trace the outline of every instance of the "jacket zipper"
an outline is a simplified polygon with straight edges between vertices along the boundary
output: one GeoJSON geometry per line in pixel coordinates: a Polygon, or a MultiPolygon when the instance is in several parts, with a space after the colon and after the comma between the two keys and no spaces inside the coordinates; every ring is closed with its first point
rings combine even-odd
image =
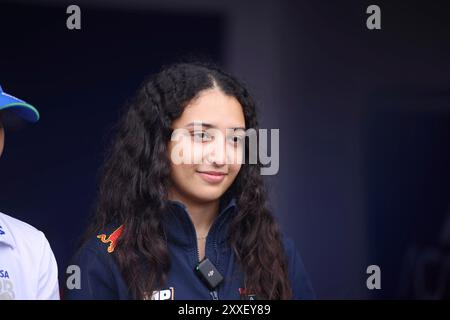
{"type": "MultiPolygon", "coordinates": [[[[197,255],[195,261],[196,259],[196,267],[200,262],[200,256],[199,247],[196,239],[195,242],[195,246],[197,255]]],[[[216,289],[209,292],[212,298],[212,300],[219,300],[218,289],[216,289]]],[[[189,217],[189,219],[191,223],[192,230],[194,231],[194,236],[196,231],[191,219],[189,217]]],[[[205,258],[206,256],[206,250],[208,241],[206,241],[205,244],[205,258]]],[[[216,255],[217,253],[216,244],[214,241],[214,247],[216,250],[216,255]]],[[[188,214],[187,210],[186,213],[187,214],[188,214]]]]}

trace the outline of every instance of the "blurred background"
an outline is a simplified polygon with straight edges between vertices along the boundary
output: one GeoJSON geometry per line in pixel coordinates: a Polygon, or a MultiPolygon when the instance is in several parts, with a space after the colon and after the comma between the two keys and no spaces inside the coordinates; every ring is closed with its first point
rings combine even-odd
{"type": "Polygon", "coordinates": [[[449,299],[450,293],[450,3],[446,1],[293,1],[127,0],[94,0],[76,1],[81,9],[81,30],[68,30],[66,8],[73,3],[64,1],[0,1],[0,83],[5,91],[35,105],[42,115],[39,123],[6,133],[5,151],[0,161],[0,211],[30,223],[46,233],[59,264],[60,279],[64,279],[65,269],[93,209],[98,171],[119,109],[135,91],[146,75],[158,71],[161,66],[187,57],[215,61],[246,83],[259,104],[262,128],[280,128],[280,171],[269,179],[273,209],[285,233],[294,240],[306,266],[319,299],[449,299]],[[381,7],[381,30],[368,30],[366,8],[372,4],[381,7]],[[381,272],[381,290],[369,290],[366,285],[368,265],[379,265],[381,272]]]}

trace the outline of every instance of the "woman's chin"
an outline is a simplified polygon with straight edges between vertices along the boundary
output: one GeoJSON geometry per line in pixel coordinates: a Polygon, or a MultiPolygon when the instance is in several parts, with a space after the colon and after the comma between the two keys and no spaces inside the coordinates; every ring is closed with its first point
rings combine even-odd
{"type": "Polygon", "coordinates": [[[210,190],[214,188],[211,188],[212,187],[207,188],[203,187],[204,188],[198,188],[193,196],[200,202],[209,202],[218,200],[222,196],[224,192],[221,188],[215,188],[217,190],[210,190]]]}

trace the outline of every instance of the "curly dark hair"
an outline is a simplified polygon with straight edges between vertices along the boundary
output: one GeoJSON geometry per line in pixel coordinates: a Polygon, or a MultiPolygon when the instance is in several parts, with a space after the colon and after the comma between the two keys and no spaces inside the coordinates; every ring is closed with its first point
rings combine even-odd
{"type": "MultiPolygon", "coordinates": [[[[243,84],[216,66],[202,63],[179,63],[164,68],[144,82],[132,100],[127,103],[117,127],[116,135],[108,152],[106,161],[102,170],[95,215],[87,234],[95,234],[110,224],[119,222],[125,226],[115,250],[117,262],[133,296],[139,298],[162,287],[166,280],[171,264],[166,241],[163,235],[162,220],[167,208],[168,190],[170,183],[170,161],[167,150],[172,131],[171,123],[181,115],[185,106],[203,90],[217,87],[225,94],[236,98],[242,106],[246,128],[258,129],[255,103],[243,84]],[[152,268],[144,268],[143,260],[152,268]]],[[[268,207],[267,192],[260,170],[262,165],[258,159],[258,164],[243,164],[235,180],[226,193],[231,194],[236,198],[238,211],[230,222],[229,233],[229,243],[244,273],[245,287],[262,299],[289,299],[293,295],[288,276],[288,269],[279,227],[268,207]]]]}

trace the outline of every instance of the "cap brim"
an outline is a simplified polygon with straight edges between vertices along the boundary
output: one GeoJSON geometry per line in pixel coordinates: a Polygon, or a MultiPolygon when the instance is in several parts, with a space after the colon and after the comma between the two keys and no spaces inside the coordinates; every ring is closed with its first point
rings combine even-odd
{"type": "Polygon", "coordinates": [[[15,102],[0,106],[0,110],[6,110],[10,111],[14,113],[25,120],[34,123],[38,121],[40,117],[39,113],[36,108],[29,104],[24,102],[15,102]]]}

